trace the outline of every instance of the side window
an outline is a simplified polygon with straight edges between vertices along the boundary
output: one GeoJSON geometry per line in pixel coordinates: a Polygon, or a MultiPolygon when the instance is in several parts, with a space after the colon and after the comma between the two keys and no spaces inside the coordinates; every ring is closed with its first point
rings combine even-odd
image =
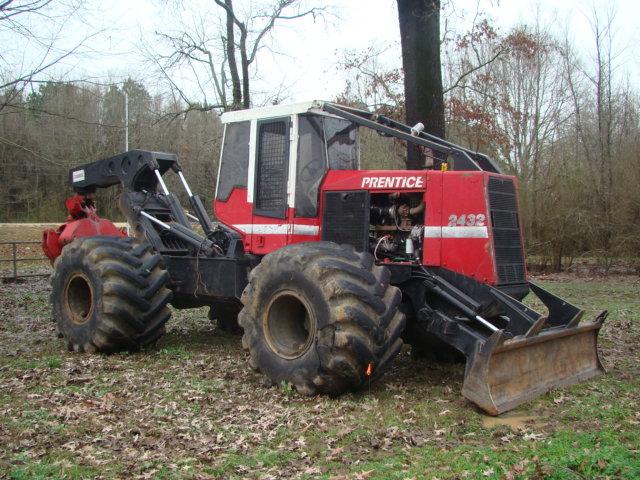
{"type": "Polygon", "coordinates": [[[326,161],[322,127],[322,117],[310,115],[300,115],[298,122],[298,149],[295,196],[296,217],[313,217],[317,216],[318,194],[319,186],[326,172],[326,161]]]}
{"type": "Polygon", "coordinates": [[[326,142],[329,168],[335,170],[358,170],[358,164],[357,126],[351,122],[341,119],[326,117],[324,120],[324,131],[326,142]]]}
{"type": "Polygon", "coordinates": [[[256,159],[256,173],[254,203],[254,214],[279,218],[284,218],[286,213],[289,146],[289,118],[273,121],[259,122],[257,139],[258,147],[256,159]]]}
{"type": "Polygon", "coordinates": [[[217,200],[227,201],[234,187],[247,188],[249,153],[250,121],[245,122],[231,123],[226,125],[225,130],[223,147],[216,196],[217,200]]]}

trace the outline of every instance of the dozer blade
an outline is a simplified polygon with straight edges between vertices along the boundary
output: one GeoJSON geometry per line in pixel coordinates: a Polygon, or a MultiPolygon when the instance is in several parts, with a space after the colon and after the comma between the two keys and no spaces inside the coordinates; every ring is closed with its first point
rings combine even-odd
{"type": "Polygon", "coordinates": [[[532,335],[523,335],[507,339],[504,330],[495,331],[478,349],[473,357],[468,359],[462,394],[491,415],[499,415],[556,387],[571,385],[605,372],[598,355],[597,336],[607,314],[603,311],[594,322],[578,325],[573,322],[564,327],[549,328],[532,335]]]}

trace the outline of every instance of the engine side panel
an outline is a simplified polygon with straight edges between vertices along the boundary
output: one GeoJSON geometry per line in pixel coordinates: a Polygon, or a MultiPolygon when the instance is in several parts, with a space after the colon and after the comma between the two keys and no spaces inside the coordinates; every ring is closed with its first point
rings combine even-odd
{"type": "Polygon", "coordinates": [[[217,219],[242,234],[245,251],[259,255],[264,255],[292,243],[326,240],[352,244],[359,250],[369,249],[379,262],[387,264],[422,265],[444,268],[490,285],[519,285],[527,283],[517,201],[517,186],[513,177],[485,172],[449,171],[341,171],[328,171],[319,189],[318,218],[296,218],[294,208],[289,207],[284,219],[255,215],[245,188],[235,188],[226,201],[216,200],[214,206],[217,219]],[[344,209],[339,205],[343,195],[345,203],[344,209]],[[411,213],[402,215],[403,207],[411,213]]]}
{"type": "Polygon", "coordinates": [[[485,283],[496,284],[496,275],[491,234],[489,226],[490,221],[485,190],[485,172],[442,172],[442,206],[440,228],[425,228],[425,237],[440,237],[441,259],[440,266],[485,283]]]}

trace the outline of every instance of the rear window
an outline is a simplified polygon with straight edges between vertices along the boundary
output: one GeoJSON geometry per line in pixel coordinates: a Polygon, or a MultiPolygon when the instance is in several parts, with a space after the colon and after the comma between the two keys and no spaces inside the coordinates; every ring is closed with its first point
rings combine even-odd
{"type": "Polygon", "coordinates": [[[218,200],[227,201],[233,188],[247,188],[249,153],[250,121],[231,123],[226,125],[225,130],[219,177],[216,197],[218,200]]]}
{"type": "Polygon", "coordinates": [[[284,218],[286,210],[289,150],[289,119],[258,123],[258,150],[256,160],[256,180],[254,204],[254,210],[255,214],[280,218],[284,218]]]}

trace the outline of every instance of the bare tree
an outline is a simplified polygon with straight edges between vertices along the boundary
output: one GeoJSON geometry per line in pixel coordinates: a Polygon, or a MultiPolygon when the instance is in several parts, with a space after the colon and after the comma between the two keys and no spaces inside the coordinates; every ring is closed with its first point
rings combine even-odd
{"type": "Polygon", "coordinates": [[[374,111],[399,118],[404,117],[404,94],[402,69],[390,67],[385,61],[385,54],[394,48],[390,46],[384,47],[373,45],[361,51],[349,49],[342,51],[337,66],[338,71],[346,75],[344,90],[337,97],[337,102],[359,107],[376,110],[374,111]]]}
{"type": "MultiPolygon", "coordinates": [[[[469,31],[457,35],[449,27],[455,12],[452,2],[428,0],[397,0],[401,36],[402,68],[392,68],[382,60],[385,50],[373,45],[360,52],[345,50],[338,67],[347,73],[346,87],[338,100],[364,105],[382,113],[405,118],[408,123],[424,122],[428,132],[445,137],[445,99],[460,90],[469,87],[469,79],[484,70],[506,52],[506,48],[493,41],[497,35],[482,13],[478,2],[469,31]],[[484,41],[494,46],[490,51],[481,47],[484,41]],[[445,71],[441,72],[441,55],[444,60],[445,71]],[[441,34],[440,19],[444,18],[444,27],[441,34]],[[465,50],[464,58],[459,55],[461,50],[465,50]]],[[[421,154],[409,145],[407,164],[409,168],[420,168],[422,164],[421,154]]]]}
{"type": "Polygon", "coordinates": [[[79,53],[89,39],[101,32],[95,32],[86,36],[78,42],[71,45],[62,45],[61,39],[71,20],[78,15],[82,7],[82,2],[78,0],[68,0],[57,2],[50,0],[0,0],[0,40],[4,45],[0,55],[0,110],[15,101],[22,93],[25,87],[67,59],[79,53]]]}
{"type": "Polygon", "coordinates": [[[611,9],[603,15],[594,9],[590,18],[594,44],[594,56],[590,65],[583,66],[569,47],[569,41],[565,46],[565,63],[566,75],[575,113],[575,128],[581,151],[588,163],[590,174],[590,183],[586,187],[592,191],[592,209],[599,217],[602,228],[597,232],[601,239],[604,252],[608,255],[611,251],[615,225],[614,210],[615,175],[614,170],[616,140],[616,118],[619,114],[617,102],[622,92],[616,92],[614,77],[616,57],[613,47],[613,26],[615,15],[611,9]]]}
{"type": "Polygon", "coordinates": [[[249,108],[252,103],[251,81],[259,51],[267,46],[267,40],[279,24],[310,16],[315,18],[324,14],[327,8],[320,6],[306,6],[304,0],[276,0],[252,7],[244,14],[239,13],[232,0],[213,0],[215,7],[212,19],[201,15],[189,24],[182,24],[178,32],[157,32],[158,36],[168,51],[159,52],[149,46],[145,47],[146,53],[169,86],[174,95],[186,104],[185,113],[190,111],[229,110],[249,108]],[[174,73],[185,67],[191,72],[200,92],[201,100],[195,101],[184,86],[175,78],[174,73]]]}

